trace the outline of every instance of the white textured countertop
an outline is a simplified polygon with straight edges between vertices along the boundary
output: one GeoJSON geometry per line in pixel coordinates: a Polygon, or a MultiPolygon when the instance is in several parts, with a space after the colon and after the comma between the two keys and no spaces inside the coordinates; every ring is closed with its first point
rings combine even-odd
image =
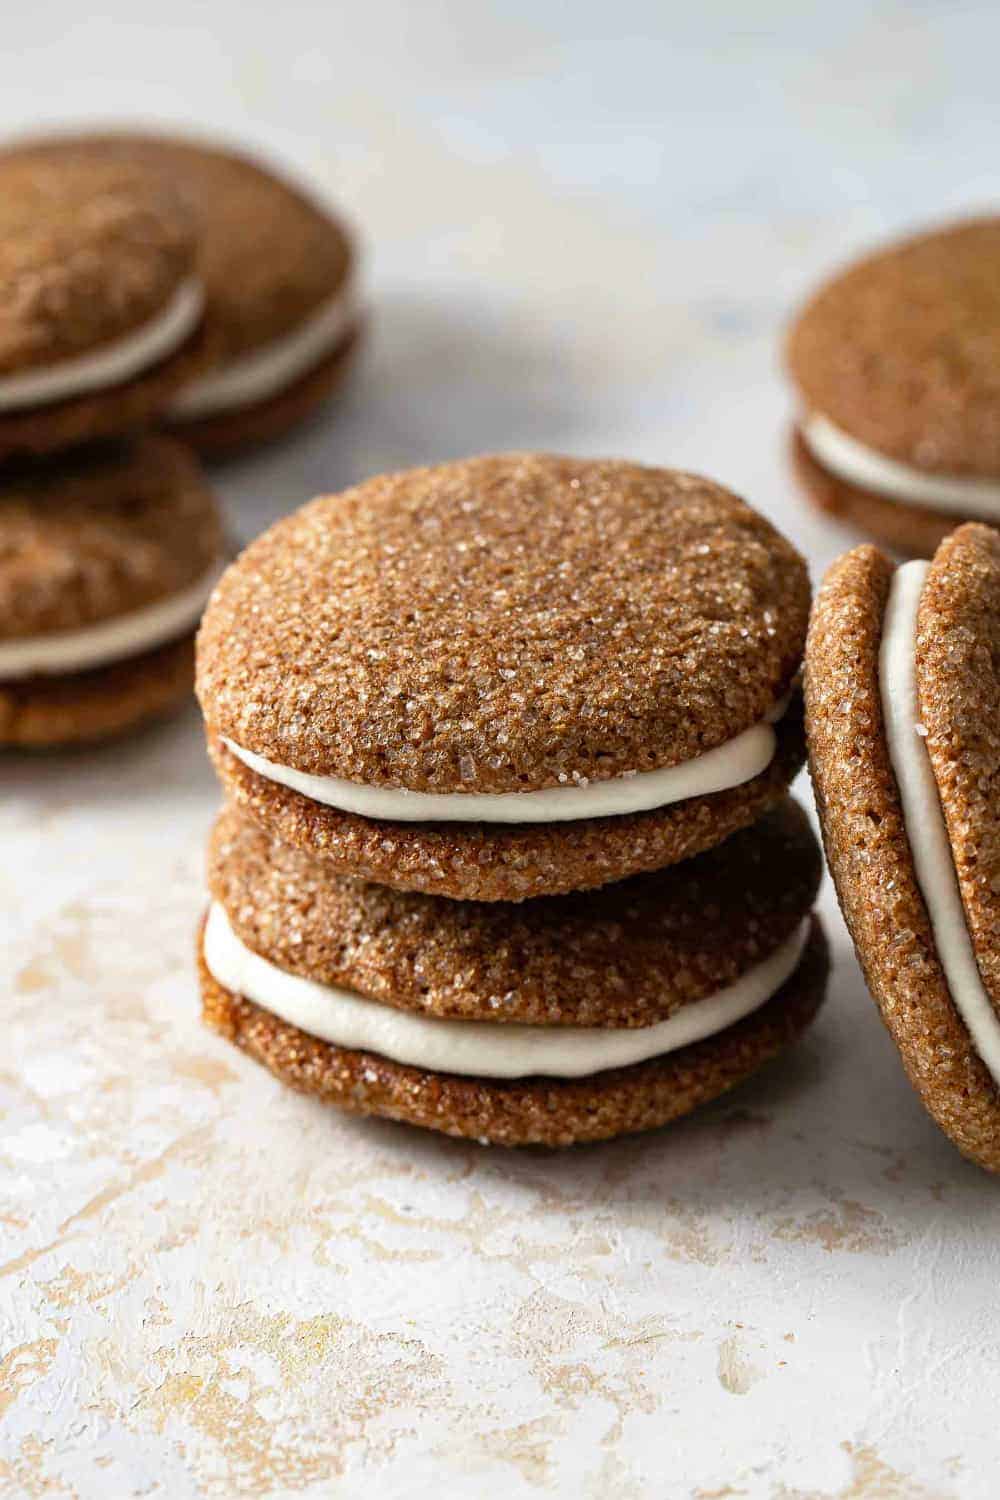
{"type": "MultiPolygon", "coordinates": [[[[759,1079],[676,1129],[570,1154],[503,1153],[337,1116],[291,1094],[200,1026],[191,959],[205,837],[217,799],[193,709],[183,720],[98,754],[0,761],[0,916],[5,1020],[0,1075],[0,1495],[20,1496],[543,1497],[679,1496],[696,1500],[994,1500],[1000,1376],[1000,1188],[954,1153],[919,1108],[863,986],[828,886],[823,901],[837,961],[829,1004],[807,1041],[759,1079]]],[[[363,371],[326,425],[219,478],[243,534],[310,496],[383,468],[511,446],[613,454],[698,468],[732,484],[791,533],[819,572],[847,539],[795,501],[782,452],[789,405],[777,371],[777,334],[787,309],[823,268],[892,227],[1000,199],[995,126],[1000,14],[990,4],[682,5],[376,0],[354,7],[112,0],[99,15],[57,0],[5,14],[0,126],[133,114],[194,122],[268,145],[325,182],[367,230],[374,333],[363,371]]]]}

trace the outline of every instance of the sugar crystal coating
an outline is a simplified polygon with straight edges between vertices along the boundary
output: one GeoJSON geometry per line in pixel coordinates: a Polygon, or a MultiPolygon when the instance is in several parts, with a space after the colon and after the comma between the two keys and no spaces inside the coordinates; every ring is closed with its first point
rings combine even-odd
{"type": "Polygon", "coordinates": [[[785,942],[813,903],[822,871],[818,844],[802,809],[787,799],[757,822],[708,853],[666,870],[588,892],[520,903],[463,902],[399,891],[339,875],[326,860],[281,844],[231,806],[216,823],[209,849],[209,886],[244,945],[286,971],[363,995],[388,1005],[442,1017],[546,1025],[624,1027],[649,1025],[733,983],[785,942]]]}
{"type": "Polygon", "coordinates": [[[679,763],[722,743],[760,720],[787,688],[800,660],[810,596],[805,566],[794,550],[763,518],[719,486],[696,476],[616,462],[512,453],[375,478],[353,490],[312,502],[253,543],[227,573],[206,616],[199,640],[199,695],[209,729],[286,766],[374,785],[440,792],[513,792],[603,779],[679,763]]]}

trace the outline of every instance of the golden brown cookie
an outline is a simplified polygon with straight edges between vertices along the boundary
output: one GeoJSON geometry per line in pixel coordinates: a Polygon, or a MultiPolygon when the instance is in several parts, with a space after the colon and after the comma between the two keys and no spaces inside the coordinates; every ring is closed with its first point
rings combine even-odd
{"type": "Polygon", "coordinates": [[[194,675],[194,633],[159,648],[97,669],[54,677],[35,676],[22,681],[0,681],[0,749],[40,750],[92,744],[133,731],[183,706],[191,698],[194,675]]]}
{"type": "Polygon", "coordinates": [[[779,717],[799,666],[808,607],[808,582],[801,558],[765,520],[718,485],[694,476],[622,463],[506,454],[373,479],[346,494],[316,500],[260,537],[227,572],[206,615],[199,642],[199,694],[211,739],[226,741],[217,761],[232,791],[287,840],[311,846],[363,877],[478,898],[501,865],[514,872],[512,885],[487,900],[568,889],[552,841],[577,846],[567,860],[592,869],[591,885],[683,856],[746,823],[784,790],[796,756],[794,711],[774,735],[764,720],[779,717]],[[419,851],[403,879],[392,882],[377,843],[396,839],[395,821],[409,824],[419,851]],[[669,818],[620,823],[602,856],[603,826],[652,808],[669,818]],[[725,764],[717,780],[704,780],[711,767],[725,764]],[[451,869],[432,869],[443,855],[451,869]]]}
{"type": "Polygon", "coordinates": [[[830,867],[866,978],[911,1079],[930,1113],[965,1154],[991,1170],[1000,1170],[1000,965],[1000,846],[997,835],[997,791],[1000,786],[1000,535],[986,527],[966,524],[941,545],[930,564],[912,563],[899,570],[873,547],[857,548],[830,569],[815,603],[807,648],[806,695],[810,761],[830,867]],[[906,661],[914,682],[907,688],[906,661]],[[910,613],[903,607],[910,587],[910,613]]]}
{"type": "Polygon", "coordinates": [[[162,180],[135,165],[59,151],[22,157],[15,153],[0,155],[0,281],[4,308],[0,321],[0,459],[23,453],[44,453],[124,432],[151,420],[206,361],[203,328],[204,295],[198,263],[197,223],[162,180]]]}
{"type": "Polygon", "coordinates": [[[806,761],[801,698],[798,693],[777,729],[778,751],[766,771],[739,787],[640,813],[548,824],[414,823],[368,818],[322,805],[247,768],[215,738],[209,740],[209,754],[229,796],[264,827],[290,845],[322,855],[338,871],[407,891],[425,892],[455,899],[509,902],[595,887],[686,860],[716,845],[753,822],[782,798],[806,761]]]}
{"type": "Polygon", "coordinates": [[[223,543],[218,507],[193,456],[171,438],[148,436],[128,445],[76,452],[71,459],[8,468],[0,481],[0,745],[55,745],[105,737],[158,714],[187,695],[192,685],[193,630],[221,566],[223,543]]]}
{"type": "Polygon", "coordinates": [[[706,854],[665,870],[584,893],[511,904],[456,901],[400,891],[338,875],[328,861],[281,844],[231,805],[219,816],[209,845],[209,888],[242,943],[286,971],[356,992],[382,1003],[432,1016],[545,1025],[616,1027],[649,1025],[726,986],[788,938],[815,901],[821,875],[820,849],[802,808],[787,798],[756,823],[706,854]]]}
{"type": "Polygon", "coordinates": [[[63,138],[42,143],[45,150],[85,151],[101,159],[135,163],[158,174],[185,202],[202,227],[203,266],[214,367],[200,375],[180,397],[169,421],[176,432],[206,456],[215,457],[277,438],[315,412],[341,382],[356,353],[361,325],[354,242],[345,225],[326,207],[263,161],[198,139],[121,132],[63,138]]]}
{"type": "Polygon", "coordinates": [[[290,1086],[353,1113],[380,1116],[487,1144],[565,1146],[661,1127],[725,1093],[762,1068],[798,1038],[823,1002],[829,968],[826,941],[816,919],[799,967],[781,989],[760,1009],[719,1035],[652,1060],[578,1079],[535,1078],[501,1081],[417,1069],[374,1054],[337,1047],[315,1038],[217,984],[198,955],[205,1021],[290,1086]]]}
{"type": "Polygon", "coordinates": [[[810,497],[895,549],[910,555],[930,556],[942,535],[965,519],[1000,520],[1000,217],[962,222],[905,239],[864,258],[832,278],[810,300],[792,324],[786,359],[801,407],[794,465],[810,497]]]}
{"type": "Polygon", "coordinates": [[[338,876],[321,859],[285,848],[232,808],[221,814],[210,845],[209,880],[213,901],[199,946],[206,1020],[285,1079],[345,1107],[503,1144],[567,1144],[652,1127],[686,1112],[745,1077],[796,1035],[823,998],[827,955],[818,927],[806,920],[822,875],[817,841],[802,810],[787,799],[753,827],[685,865],[587,893],[505,906],[408,895],[338,876]]]}

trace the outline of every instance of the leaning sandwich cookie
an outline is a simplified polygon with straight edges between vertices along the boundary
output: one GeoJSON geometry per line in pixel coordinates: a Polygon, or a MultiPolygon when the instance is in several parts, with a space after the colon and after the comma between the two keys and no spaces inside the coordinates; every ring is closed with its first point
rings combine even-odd
{"type": "Polygon", "coordinates": [[[216,503],[193,456],[171,438],[149,436],[115,449],[74,453],[72,461],[8,468],[0,481],[0,747],[42,748],[101,739],[132,728],[183,702],[192,691],[194,629],[222,567],[222,531],[216,503]]]}
{"type": "Polygon", "coordinates": [[[783,795],[804,756],[797,675],[804,643],[810,589],[802,560],[768,522],[723,488],[697,476],[617,462],[512,453],[384,476],[306,506],[255,541],[225,574],[199,633],[199,690],[215,765],[231,797],[280,839],[323,856],[344,874],[460,899],[513,901],[603,884],[685,859],[749,824],[783,795]]]}
{"type": "Polygon", "coordinates": [[[829,863],[865,975],[912,1082],[933,1118],[966,1155],[994,1172],[1000,1170],[1000,649],[1000,533],[980,524],[966,524],[945,540],[928,563],[916,561],[897,568],[873,547],[858,548],[831,567],[816,601],[807,650],[806,694],[810,760],[829,863]]]}
{"type": "Polygon", "coordinates": [[[95,160],[72,153],[38,151],[25,160],[13,155],[0,156],[0,278],[4,310],[0,325],[0,459],[45,453],[129,432],[152,421],[206,363],[203,330],[205,295],[198,259],[197,224],[176,195],[157,177],[130,163],[95,160]]]}
{"type": "Polygon", "coordinates": [[[794,466],[808,494],[822,506],[896,551],[926,558],[949,531],[963,520],[1000,521],[1000,217],[963,222],[901,241],[858,262],[829,281],[807,304],[791,327],[786,357],[800,406],[793,446],[794,466]]]}
{"type": "Polygon", "coordinates": [[[355,241],[345,225],[331,210],[262,161],[224,147],[195,139],[123,131],[104,134],[81,134],[20,145],[20,152],[84,152],[101,160],[132,162],[160,177],[197,218],[202,234],[202,268],[213,363],[175,395],[164,416],[170,427],[207,457],[219,456],[274,439],[313,414],[344,379],[359,344],[362,316],[355,241]]]}
{"type": "Polygon", "coordinates": [[[230,805],[213,832],[209,859],[210,909],[198,944],[205,1020],[290,1085],[353,1112],[379,1115],[456,1135],[504,1145],[565,1145],[660,1126],[728,1090],[780,1052],[808,1024],[823,998],[828,963],[823,935],[810,913],[822,871],[818,846],[802,811],[787,799],[724,845],[680,866],[586,893],[519,903],[470,903],[388,889],[339,875],[326,860],[282,844],[230,805]]]}

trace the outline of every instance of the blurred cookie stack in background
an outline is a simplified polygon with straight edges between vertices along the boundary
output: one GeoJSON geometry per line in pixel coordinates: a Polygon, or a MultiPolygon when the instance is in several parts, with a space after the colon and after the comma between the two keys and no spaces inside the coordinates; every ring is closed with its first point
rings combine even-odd
{"type": "Polygon", "coordinates": [[[95,741],[133,728],[186,701],[192,689],[194,629],[224,563],[224,530],[217,503],[195,454],[218,456],[280,436],[314,412],[341,380],[359,338],[353,247],[344,227],[297,188],[241,155],[186,141],[118,134],[63,137],[15,144],[0,155],[0,615],[0,747],[39,748],[95,741]]]}

